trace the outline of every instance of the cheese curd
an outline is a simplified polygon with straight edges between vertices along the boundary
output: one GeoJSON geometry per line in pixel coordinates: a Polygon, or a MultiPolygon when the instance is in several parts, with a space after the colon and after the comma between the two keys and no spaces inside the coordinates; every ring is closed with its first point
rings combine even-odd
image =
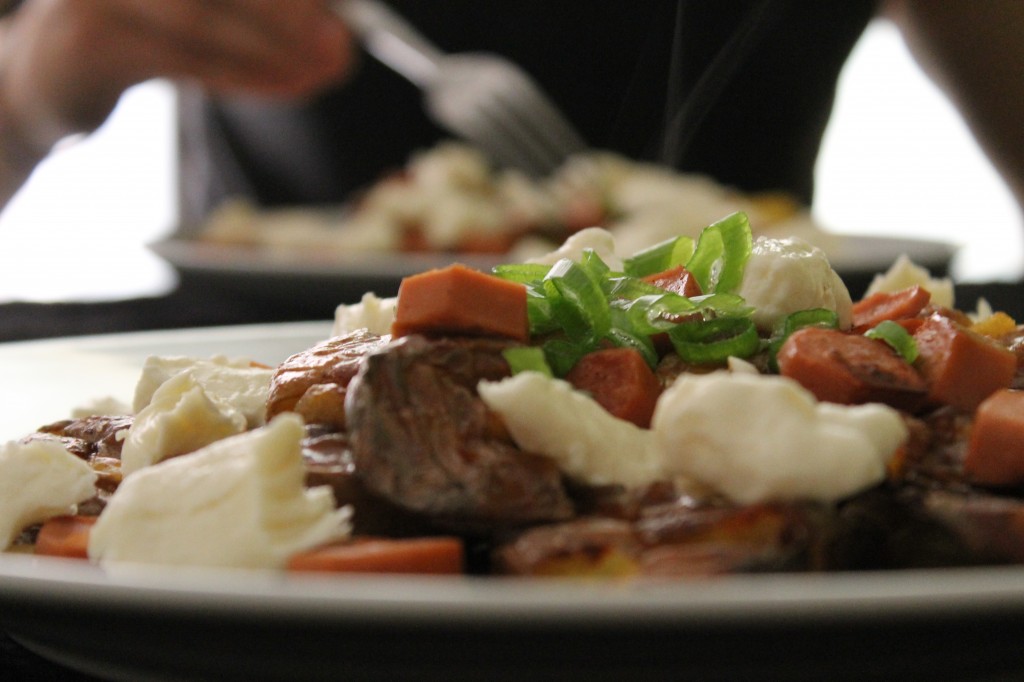
{"type": "Polygon", "coordinates": [[[124,439],[121,456],[121,471],[124,476],[128,476],[143,468],[172,457],[188,453],[221,439],[245,431],[247,427],[246,416],[228,402],[212,400],[197,378],[194,369],[188,369],[175,375],[160,385],[147,405],[137,413],[124,439]]]}
{"type": "Polygon", "coordinates": [[[932,278],[928,270],[913,263],[905,254],[899,256],[885,273],[876,274],[865,292],[865,296],[882,292],[893,293],[917,285],[928,291],[931,295],[931,302],[937,305],[952,308],[954,304],[954,284],[950,278],[932,278]]]}
{"type": "Polygon", "coordinates": [[[772,499],[805,499],[835,501],[883,481],[888,460],[908,436],[907,427],[897,411],[880,404],[846,406],[816,401],[810,392],[786,377],[717,372],[705,375],[683,375],[660,396],[652,421],[655,440],[666,471],[693,477],[743,504],[772,499]]]}
{"type": "Polygon", "coordinates": [[[593,399],[575,390],[568,382],[549,378],[537,372],[522,372],[512,377],[496,382],[479,382],[478,392],[486,404],[501,416],[514,441],[525,450],[543,454],[555,460],[563,471],[590,484],[597,485],[620,483],[630,486],[637,486],[657,479],[661,468],[653,444],[651,433],[629,422],[613,417],[593,399]]]}
{"type": "Polygon", "coordinates": [[[825,308],[838,313],[840,327],[846,329],[852,325],[852,301],[848,290],[840,277],[832,268],[825,253],[820,249],[801,239],[778,239],[759,237],[754,242],[751,255],[746,265],[739,293],[755,310],[751,318],[760,329],[770,331],[787,316],[797,311],[814,308],[825,308]]]}
{"type": "Polygon", "coordinates": [[[477,388],[484,402],[501,416],[514,441],[523,449],[549,456],[569,475],[592,485],[618,484],[633,487],[664,480],[690,481],[714,489],[741,504],[782,498],[835,501],[882,481],[889,458],[908,436],[906,426],[897,412],[883,405],[843,406],[817,402],[809,392],[785,377],[755,375],[739,364],[735,373],[720,371],[705,375],[682,375],[659,399],[650,431],[613,417],[588,396],[574,390],[568,383],[528,371],[498,382],[481,382],[477,388]]]}
{"type": "Polygon", "coordinates": [[[579,262],[585,250],[591,250],[597,255],[613,270],[621,270],[623,266],[621,258],[616,255],[616,244],[614,236],[603,228],[592,227],[583,229],[569,237],[559,248],[546,254],[529,259],[526,262],[547,265],[553,265],[562,259],[568,259],[579,262]]]}
{"type": "Polygon", "coordinates": [[[341,304],[335,309],[334,321],[332,331],[332,336],[341,336],[365,328],[370,332],[382,336],[390,333],[391,326],[394,321],[397,302],[397,297],[379,298],[372,291],[364,294],[360,302],[355,304],[341,304]]]}
{"type": "Polygon", "coordinates": [[[58,441],[38,439],[24,443],[11,441],[0,447],[0,550],[7,549],[24,528],[54,516],[74,513],[77,504],[94,496],[97,475],[87,463],[70,453],[58,441]]]}
{"type": "Polygon", "coordinates": [[[300,445],[304,430],[301,417],[285,413],[258,429],[216,442],[194,453],[151,466],[125,479],[99,518],[90,535],[88,550],[90,559],[115,569],[129,563],[252,568],[280,568],[296,553],[349,535],[350,508],[335,509],[333,495],[329,487],[303,488],[305,471],[300,445]]]}
{"type": "Polygon", "coordinates": [[[133,410],[137,413],[146,407],[159,387],[174,376],[188,370],[197,384],[202,387],[210,399],[231,410],[241,412],[250,428],[263,425],[265,421],[265,411],[274,369],[256,365],[247,359],[232,359],[222,356],[215,356],[208,359],[199,359],[181,356],[151,356],[146,359],[133,399],[133,410]]]}

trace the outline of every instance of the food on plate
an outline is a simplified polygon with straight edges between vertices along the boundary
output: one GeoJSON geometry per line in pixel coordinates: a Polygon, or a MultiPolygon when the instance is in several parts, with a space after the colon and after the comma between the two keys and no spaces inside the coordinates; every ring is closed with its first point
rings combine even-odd
{"type": "Polygon", "coordinates": [[[461,142],[448,141],[413,155],[404,169],[365,189],[345,207],[261,208],[244,199],[231,199],[216,209],[197,233],[203,242],[270,247],[274,254],[297,248],[319,257],[366,252],[437,252],[489,254],[507,254],[514,261],[548,252],[583,227],[602,226],[614,235],[621,253],[626,255],[680,233],[695,237],[704,226],[731,212],[744,211],[758,234],[800,236],[820,246],[828,246],[829,234],[817,227],[806,208],[785,196],[774,194],[747,195],[702,176],[678,173],[670,168],[633,161],[609,152],[588,152],[572,158],[548,178],[534,179],[514,170],[495,170],[480,151],[461,142]]]}
{"type": "Polygon", "coordinates": [[[247,359],[151,358],[145,364],[132,406],[117,414],[89,414],[55,422],[0,449],[0,480],[14,491],[1,499],[5,549],[92,561],[113,572],[153,564],[233,567],[293,571],[589,577],[693,577],[755,571],[830,571],[1024,562],[1024,326],[981,303],[973,314],[954,309],[952,285],[901,259],[854,302],[822,250],[799,238],[755,237],[745,214],[731,213],[692,237],[680,234],[621,258],[613,234],[595,227],[580,231],[545,257],[477,272],[458,264],[406,278],[394,300],[367,294],[359,304],[338,306],[332,336],[270,368],[247,359]]]}

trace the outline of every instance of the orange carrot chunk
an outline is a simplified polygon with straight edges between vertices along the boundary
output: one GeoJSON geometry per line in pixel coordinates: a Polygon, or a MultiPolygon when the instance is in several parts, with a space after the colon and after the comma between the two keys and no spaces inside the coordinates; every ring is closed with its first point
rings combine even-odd
{"type": "Polygon", "coordinates": [[[703,295],[700,285],[692,274],[681,265],[670,269],[644,277],[644,281],[671,292],[687,297],[693,297],[703,295]]]}
{"type": "Polygon", "coordinates": [[[43,523],[37,537],[34,552],[38,555],[85,559],[89,556],[87,551],[90,531],[98,518],[93,516],[80,516],[65,515],[50,518],[43,523]]]}
{"type": "Polygon", "coordinates": [[[814,394],[818,400],[844,404],[861,404],[869,402],[883,402],[899,409],[914,410],[921,404],[926,394],[926,383],[916,370],[907,363],[883,342],[855,334],[849,334],[831,329],[808,327],[792,333],[779,350],[776,357],[780,374],[792,378],[814,394]]]}
{"type": "Polygon", "coordinates": [[[464,548],[459,538],[440,536],[403,539],[373,538],[358,538],[342,543],[326,545],[296,554],[288,561],[287,568],[292,571],[309,571],[355,573],[438,574],[458,574],[463,572],[464,560],[464,548]]]}
{"type": "Polygon", "coordinates": [[[900,320],[914,317],[919,314],[930,301],[931,293],[917,285],[895,292],[879,292],[868,296],[854,304],[852,309],[853,317],[853,324],[855,328],[871,328],[883,321],[890,320],[900,320]]]}
{"type": "Polygon", "coordinates": [[[523,285],[480,272],[456,263],[443,269],[432,270],[405,278],[400,285],[392,334],[396,337],[417,333],[430,334],[463,334],[467,335],[505,337],[526,341],[529,336],[526,289],[523,285]]]}
{"type": "Polygon", "coordinates": [[[967,412],[973,412],[981,402],[995,391],[1009,387],[1014,377],[1017,365],[1016,357],[1011,351],[988,338],[973,332],[943,316],[933,315],[924,322],[914,335],[919,353],[915,366],[921,371],[929,386],[928,400],[934,404],[947,404],[967,412]]]}
{"type": "Polygon", "coordinates": [[[978,407],[972,428],[964,463],[964,474],[978,484],[1001,486],[1019,485],[1024,483],[1024,391],[1002,389],[990,395],[978,407]]]}
{"type": "Polygon", "coordinates": [[[590,393],[598,403],[614,416],[631,422],[642,428],[649,427],[654,408],[661,391],[661,384],[640,353],[630,348],[611,348],[596,351],[583,356],[564,378],[576,388],[590,393]]]}

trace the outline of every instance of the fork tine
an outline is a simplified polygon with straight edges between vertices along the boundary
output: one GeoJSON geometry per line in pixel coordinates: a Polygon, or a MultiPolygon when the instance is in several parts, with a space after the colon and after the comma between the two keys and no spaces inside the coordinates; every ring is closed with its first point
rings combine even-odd
{"type": "Polygon", "coordinates": [[[517,148],[517,156],[526,156],[533,160],[529,167],[535,170],[534,174],[549,174],[561,166],[570,155],[583,151],[587,147],[557,109],[546,101],[534,87],[521,87],[514,91],[498,89],[486,104],[480,103],[479,114],[488,118],[517,148]]]}
{"type": "Polygon", "coordinates": [[[566,158],[550,141],[537,134],[538,125],[531,123],[532,117],[510,108],[492,93],[490,97],[474,99],[455,103],[447,97],[427,97],[427,110],[436,121],[472,142],[501,165],[519,168],[533,176],[541,177],[554,171],[566,158]]]}
{"type": "Polygon", "coordinates": [[[461,133],[500,165],[519,169],[534,177],[542,177],[553,171],[557,164],[550,155],[515,124],[509,125],[509,118],[505,116],[492,117],[485,109],[478,109],[461,123],[461,133]]]}
{"type": "Polygon", "coordinates": [[[588,147],[563,114],[532,80],[524,77],[524,82],[515,83],[514,91],[503,92],[508,110],[520,113],[524,122],[530,124],[535,133],[562,157],[583,151],[588,147]]]}
{"type": "Polygon", "coordinates": [[[500,100],[496,100],[487,107],[480,107],[480,115],[486,117],[517,149],[520,155],[532,160],[530,166],[536,175],[544,175],[553,171],[563,162],[565,157],[560,151],[556,140],[548,139],[535,120],[505,105],[500,100]]]}

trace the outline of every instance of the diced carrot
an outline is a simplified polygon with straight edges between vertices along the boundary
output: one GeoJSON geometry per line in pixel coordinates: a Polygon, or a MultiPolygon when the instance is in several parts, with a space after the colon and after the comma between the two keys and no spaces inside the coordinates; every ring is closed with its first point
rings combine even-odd
{"type": "Polygon", "coordinates": [[[98,518],[93,516],[64,515],[50,518],[43,523],[38,533],[35,545],[35,554],[40,555],[85,559],[89,556],[87,550],[90,531],[98,518]]]}
{"type": "Polygon", "coordinates": [[[903,327],[911,335],[915,334],[924,322],[924,319],[920,317],[916,317],[912,318],[907,318],[893,321],[903,327]]]}
{"type": "Polygon", "coordinates": [[[461,541],[456,537],[439,536],[402,539],[378,538],[357,538],[346,542],[327,545],[296,554],[288,561],[287,568],[292,571],[311,571],[357,573],[448,574],[458,574],[463,572],[464,560],[464,549],[461,541]]]}
{"type": "Polygon", "coordinates": [[[931,296],[930,292],[920,286],[916,285],[897,292],[879,292],[868,296],[853,305],[853,328],[869,328],[887,320],[899,320],[914,317],[920,313],[930,301],[931,296]]]}
{"type": "Polygon", "coordinates": [[[400,285],[392,334],[396,337],[417,333],[434,334],[459,334],[506,337],[524,341],[529,337],[526,290],[524,286],[457,264],[445,268],[432,270],[405,278],[400,285]]]}
{"type": "Polygon", "coordinates": [[[897,408],[912,411],[921,404],[927,390],[925,382],[918,372],[883,342],[860,335],[846,333],[832,329],[808,327],[792,333],[779,350],[776,357],[780,374],[794,379],[814,394],[819,400],[843,404],[861,404],[869,402],[882,402],[897,408]]]}
{"type": "Polygon", "coordinates": [[[998,389],[1010,387],[1016,371],[1017,360],[1012,352],[989,338],[972,332],[946,317],[934,314],[924,322],[914,335],[919,354],[915,364],[928,383],[928,401],[934,404],[947,404],[967,412],[972,412],[986,398],[998,389]]]}
{"type": "Polygon", "coordinates": [[[613,416],[629,421],[642,428],[648,428],[656,403],[661,391],[661,384],[640,353],[630,348],[610,348],[596,351],[583,356],[566,375],[566,380],[579,390],[587,392],[613,416]]]}
{"type": "Polygon", "coordinates": [[[981,402],[977,409],[963,466],[965,475],[974,482],[987,485],[1018,485],[1024,483],[1024,391],[1004,389],[997,391],[981,402]]]}
{"type": "Polygon", "coordinates": [[[699,296],[703,293],[700,286],[695,277],[681,265],[670,269],[644,277],[644,281],[671,292],[687,297],[699,296]]]}

